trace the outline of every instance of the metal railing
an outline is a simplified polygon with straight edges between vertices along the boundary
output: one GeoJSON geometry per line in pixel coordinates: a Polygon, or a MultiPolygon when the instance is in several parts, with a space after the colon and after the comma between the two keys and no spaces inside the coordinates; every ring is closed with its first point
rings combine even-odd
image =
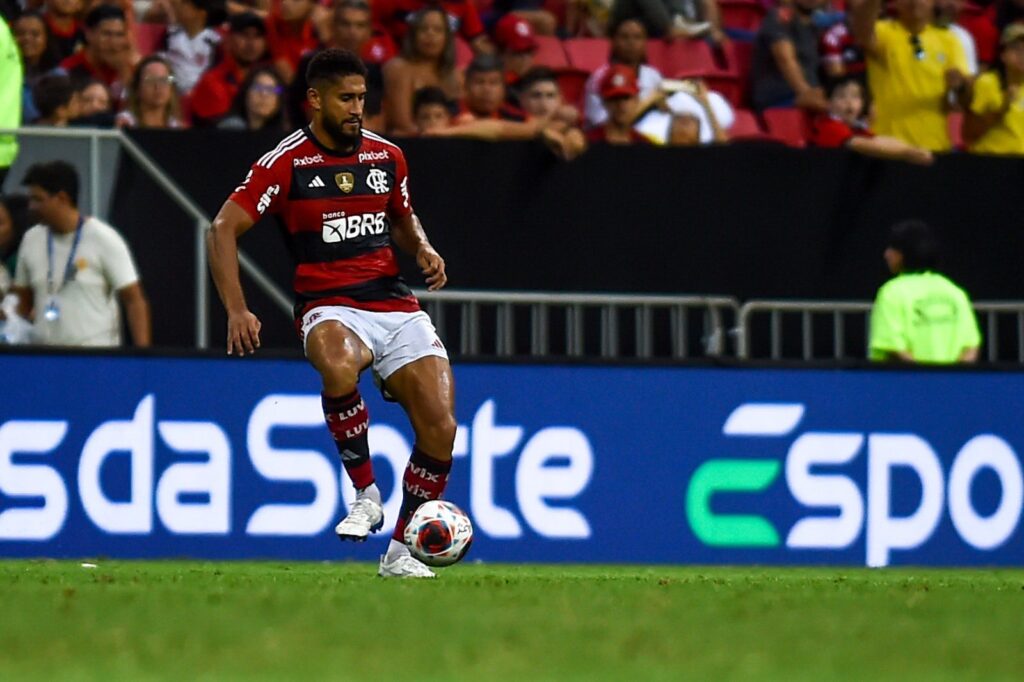
{"type": "Polygon", "coordinates": [[[736,299],[718,296],[625,295],[534,292],[507,292],[442,290],[436,292],[416,291],[440,334],[452,351],[465,356],[493,355],[499,357],[598,357],[606,359],[684,359],[689,357],[722,355],[727,352],[728,330],[738,319],[739,304],[736,299]]]}
{"type": "MultiPolygon", "coordinates": [[[[94,214],[102,218],[107,215],[100,199],[101,165],[100,139],[112,139],[118,141],[122,149],[193,221],[195,272],[195,342],[197,348],[206,349],[209,345],[209,293],[205,236],[211,220],[195,202],[129,137],[119,130],[76,128],[25,127],[13,129],[0,128],[0,134],[12,134],[18,137],[65,139],[88,139],[90,145],[88,171],[85,175],[86,184],[89,188],[90,205],[94,214]]],[[[239,266],[270,299],[290,317],[292,313],[292,300],[262,270],[251,258],[239,249],[239,266]]]]}
{"type": "MultiPolygon", "coordinates": [[[[797,359],[808,360],[828,358],[838,360],[865,359],[869,346],[871,301],[789,301],[755,300],[746,303],[740,308],[737,327],[733,331],[736,341],[737,356],[742,359],[756,359],[762,357],[774,360],[793,359],[786,351],[799,347],[797,359]],[[768,316],[766,333],[755,339],[760,328],[755,327],[755,317],[768,316]],[[863,346],[858,353],[849,353],[851,335],[863,338],[863,346]],[[794,328],[794,321],[799,330],[799,337],[786,336],[785,327],[794,328]],[[758,347],[767,347],[767,355],[760,355],[754,350],[757,339],[763,342],[758,347]],[[829,346],[832,351],[824,356],[815,350],[829,346]]],[[[1024,302],[1001,302],[979,301],[972,304],[982,331],[982,344],[984,358],[991,362],[1006,361],[1024,364],[1024,302]]]]}

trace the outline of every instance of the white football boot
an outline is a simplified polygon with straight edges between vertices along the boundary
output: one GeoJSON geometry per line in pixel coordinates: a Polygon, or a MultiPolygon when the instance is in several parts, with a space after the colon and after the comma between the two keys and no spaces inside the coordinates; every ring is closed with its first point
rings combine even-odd
{"type": "Polygon", "coordinates": [[[350,541],[361,542],[366,540],[369,533],[378,531],[382,528],[384,518],[382,505],[368,497],[359,497],[353,504],[348,515],[336,525],[335,532],[342,541],[350,541]]]}
{"type": "Polygon", "coordinates": [[[382,577],[417,578],[432,578],[436,577],[435,573],[423,563],[414,558],[411,554],[401,553],[390,558],[386,555],[381,555],[378,571],[378,575],[382,577]]]}

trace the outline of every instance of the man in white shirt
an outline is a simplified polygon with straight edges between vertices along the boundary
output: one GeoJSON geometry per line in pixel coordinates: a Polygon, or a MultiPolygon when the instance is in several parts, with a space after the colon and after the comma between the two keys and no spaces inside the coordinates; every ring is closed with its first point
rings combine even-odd
{"type": "Polygon", "coordinates": [[[175,79],[175,85],[181,95],[187,95],[198,81],[201,75],[212,63],[221,40],[220,34],[207,25],[211,0],[169,0],[172,13],[166,41],[167,45],[166,56],[171,65],[175,79]]]}
{"type": "Polygon", "coordinates": [[[34,321],[33,341],[45,345],[76,346],[117,346],[122,343],[118,299],[124,308],[134,346],[147,348],[151,342],[150,311],[128,246],[117,230],[95,218],[82,215],[77,206],[79,179],[74,167],[61,160],[30,166],[22,183],[28,188],[30,210],[41,222],[26,232],[20,247],[12,291],[19,299],[17,313],[22,319],[34,321]]]}

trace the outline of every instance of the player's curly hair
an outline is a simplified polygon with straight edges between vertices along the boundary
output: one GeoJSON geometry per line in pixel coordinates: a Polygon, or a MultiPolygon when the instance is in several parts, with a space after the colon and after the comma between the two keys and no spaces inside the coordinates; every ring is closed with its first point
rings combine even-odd
{"type": "Polygon", "coordinates": [[[311,59],[306,71],[307,82],[311,88],[319,89],[337,79],[352,75],[358,75],[366,78],[367,70],[363,62],[352,52],[344,49],[336,48],[329,48],[318,53],[311,59]]]}

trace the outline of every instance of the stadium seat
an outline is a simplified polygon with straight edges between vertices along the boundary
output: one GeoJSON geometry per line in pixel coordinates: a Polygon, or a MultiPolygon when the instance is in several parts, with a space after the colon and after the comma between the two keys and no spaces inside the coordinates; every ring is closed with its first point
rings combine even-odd
{"type": "Polygon", "coordinates": [[[578,69],[568,68],[557,71],[558,84],[561,92],[566,103],[571,104],[579,108],[583,107],[584,91],[586,82],[590,74],[589,73],[578,69]]]}
{"type": "Polygon", "coordinates": [[[718,0],[723,27],[756,33],[759,28],[765,14],[765,6],[756,0],[718,0]]]}
{"type": "Polygon", "coordinates": [[[954,150],[962,150],[964,147],[964,142],[962,134],[962,130],[964,115],[962,112],[950,112],[947,119],[948,131],[954,150]]]}
{"type": "Polygon", "coordinates": [[[166,33],[166,25],[153,23],[136,23],[134,26],[134,35],[136,46],[142,56],[147,56],[159,51],[164,48],[164,40],[166,33]]]}
{"type": "Polygon", "coordinates": [[[574,38],[564,41],[563,46],[570,66],[590,73],[609,61],[610,41],[603,38],[574,38]]]}
{"type": "Polygon", "coordinates": [[[794,108],[774,108],[765,110],[762,115],[768,134],[790,146],[797,147],[806,147],[807,123],[805,114],[802,110],[794,108]]]}
{"type": "Polygon", "coordinates": [[[658,40],[648,41],[649,60],[652,49],[657,55],[664,67],[661,71],[666,76],[671,74],[677,77],[685,77],[702,76],[719,70],[710,47],[706,42],[699,40],[676,40],[669,43],[658,40]]]}
{"type": "Polygon", "coordinates": [[[729,137],[734,140],[751,139],[763,139],[767,137],[761,128],[755,115],[752,111],[736,108],[734,112],[735,119],[733,124],[728,131],[729,137]]]}
{"type": "Polygon", "coordinates": [[[535,36],[538,48],[534,56],[534,60],[535,64],[548,67],[554,69],[563,69],[569,67],[569,62],[562,44],[562,41],[555,37],[547,36],[535,36]]]}
{"type": "Polygon", "coordinates": [[[465,69],[472,60],[474,56],[472,49],[466,41],[459,36],[455,36],[455,49],[456,65],[460,70],[465,69]]]}
{"type": "Polygon", "coordinates": [[[747,105],[750,91],[753,51],[754,46],[752,42],[732,41],[724,46],[724,51],[728,70],[734,74],[736,79],[735,86],[740,94],[737,100],[731,100],[736,106],[747,105]]]}

